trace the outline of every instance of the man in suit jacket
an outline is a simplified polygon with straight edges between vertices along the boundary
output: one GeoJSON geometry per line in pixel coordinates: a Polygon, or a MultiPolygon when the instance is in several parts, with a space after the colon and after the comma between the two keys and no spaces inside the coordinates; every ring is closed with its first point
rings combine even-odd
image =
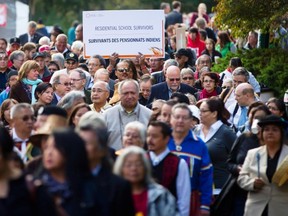
{"type": "Polygon", "coordinates": [[[173,11],[169,13],[166,17],[165,26],[165,28],[166,30],[169,25],[173,25],[177,23],[183,23],[183,20],[181,12],[180,14],[181,8],[181,2],[177,1],[173,1],[172,3],[173,11]]]}
{"type": "Polygon", "coordinates": [[[42,34],[36,32],[37,27],[37,23],[34,21],[30,21],[28,24],[28,33],[23,34],[19,36],[20,40],[20,43],[22,47],[25,43],[30,42],[32,42],[36,44],[38,44],[38,43],[40,39],[43,35],[40,35],[42,34]]]}
{"type": "Polygon", "coordinates": [[[164,82],[154,85],[151,89],[151,93],[149,99],[147,103],[148,104],[152,103],[155,99],[159,99],[168,100],[174,92],[180,92],[185,94],[188,93],[193,94],[197,92],[198,91],[194,88],[185,84],[180,83],[180,71],[179,67],[172,65],[167,68],[166,75],[166,82],[164,82]]]}
{"type": "Polygon", "coordinates": [[[116,216],[135,216],[133,205],[132,192],[130,184],[125,180],[113,174],[112,174],[108,155],[112,153],[108,146],[108,130],[105,123],[101,117],[95,112],[88,112],[82,116],[80,121],[76,129],[86,144],[86,148],[91,169],[92,175],[94,176],[94,180],[96,187],[96,189],[99,195],[97,202],[99,206],[99,215],[107,216],[111,215],[116,216]]]}
{"type": "Polygon", "coordinates": [[[66,74],[62,74],[55,76],[54,81],[53,79],[52,86],[54,91],[53,98],[51,102],[51,105],[57,105],[57,104],[61,99],[63,97],[69,92],[71,91],[71,85],[69,76],[66,74]]]}

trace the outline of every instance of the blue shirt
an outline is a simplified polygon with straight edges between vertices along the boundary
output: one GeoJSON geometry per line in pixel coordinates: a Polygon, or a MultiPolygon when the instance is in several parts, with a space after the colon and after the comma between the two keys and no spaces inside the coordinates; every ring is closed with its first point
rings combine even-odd
{"type": "Polygon", "coordinates": [[[209,210],[209,205],[210,207],[212,201],[213,181],[213,169],[206,144],[199,138],[194,135],[192,131],[189,132],[182,142],[181,144],[182,150],[177,152],[175,143],[173,138],[169,139],[168,147],[171,152],[184,159],[188,165],[189,169],[191,186],[192,191],[198,190],[201,194],[200,200],[202,209],[209,210]]]}

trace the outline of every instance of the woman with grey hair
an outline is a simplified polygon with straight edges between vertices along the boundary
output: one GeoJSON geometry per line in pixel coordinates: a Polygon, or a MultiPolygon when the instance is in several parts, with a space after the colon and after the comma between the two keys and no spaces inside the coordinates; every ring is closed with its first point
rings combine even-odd
{"type": "Polygon", "coordinates": [[[188,68],[183,68],[181,71],[180,76],[181,80],[181,84],[182,83],[186,84],[192,87],[194,86],[195,79],[194,78],[194,71],[193,73],[192,69],[188,68]]]}
{"type": "Polygon", "coordinates": [[[118,157],[114,166],[114,173],[120,176],[129,181],[132,187],[132,191],[135,211],[136,215],[142,215],[165,216],[169,215],[178,216],[179,214],[177,208],[176,201],[173,195],[166,189],[160,185],[154,182],[151,176],[151,167],[145,151],[141,148],[136,146],[131,146],[124,149],[121,155],[118,157]]]}
{"type": "Polygon", "coordinates": [[[144,148],[145,146],[146,134],[146,129],[145,125],[138,121],[132,121],[134,122],[129,122],[125,127],[123,133],[123,137],[122,144],[123,148],[116,152],[116,155],[120,155],[122,153],[123,149],[128,147],[131,146],[137,146],[141,148],[144,148]]]}
{"type": "Polygon", "coordinates": [[[68,117],[70,116],[73,109],[76,105],[81,103],[85,103],[85,97],[83,93],[79,91],[70,91],[58,102],[57,106],[61,107],[61,108],[65,109],[68,115],[68,117]]]}

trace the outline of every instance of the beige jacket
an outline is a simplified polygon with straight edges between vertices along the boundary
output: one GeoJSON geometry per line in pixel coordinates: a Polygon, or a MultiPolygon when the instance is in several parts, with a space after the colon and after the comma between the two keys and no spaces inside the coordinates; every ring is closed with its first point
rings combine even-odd
{"type": "MultiPolygon", "coordinates": [[[[238,178],[238,183],[240,187],[248,191],[249,191],[245,207],[245,216],[261,216],[262,213],[266,205],[268,204],[269,213],[267,215],[272,216],[288,215],[288,182],[285,183],[280,187],[274,183],[270,183],[266,175],[267,163],[267,151],[266,146],[261,146],[261,147],[248,151],[246,158],[241,171],[238,178]],[[257,152],[260,156],[260,178],[265,182],[265,186],[259,191],[254,191],[254,179],[258,177],[257,158],[257,152]]],[[[288,146],[283,145],[281,153],[278,161],[277,170],[281,163],[288,154],[288,146]]]]}

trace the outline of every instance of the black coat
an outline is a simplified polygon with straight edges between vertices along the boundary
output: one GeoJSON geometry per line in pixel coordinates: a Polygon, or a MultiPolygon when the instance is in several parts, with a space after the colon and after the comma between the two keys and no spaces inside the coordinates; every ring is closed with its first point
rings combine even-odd
{"type": "Polygon", "coordinates": [[[101,168],[99,173],[94,177],[94,181],[96,185],[96,188],[100,197],[100,204],[101,214],[99,211],[99,215],[106,216],[123,216],[121,215],[130,216],[135,216],[132,194],[132,190],[130,184],[125,180],[113,174],[109,171],[101,168]]]}
{"type": "MultiPolygon", "coordinates": [[[[23,45],[28,42],[28,33],[24,33],[26,34],[23,34],[19,36],[21,46],[25,46],[23,45]]],[[[34,42],[32,43],[38,44],[40,39],[43,35],[40,35],[42,34],[36,32],[33,37],[32,41],[30,42],[34,42]]]]}
{"type": "Polygon", "coordinates": [[[45,216],[56,215],[55,205],[52,199],[48,194],[43,186],[32,186],[33,182],[27,183],[25,179],[25,176],[21,176],[20,178],[9,181],[9,190],[7,198],[4,199],[0,198],[0,215],[3,216],[35,216],[41,215],[45,216]],[[28,185],[30,185],[30,190],[28,189],[28,185]]]}
{"type": "MultiPolygon", "coordinates": [[[[169,94],[169,90],[166,82],[162,82],[152,86],[151,91],[151,93],[147,103],[148,104],[152,103],[155,99],[161,99],[166,100],[166,101],[170,99],[169,94]]],[[[197,91],[196,89],[188,85],[180,83],[180,88],[178,92],[186,94],[187,93],[193,94],[194,95],[197,91]]]]}

